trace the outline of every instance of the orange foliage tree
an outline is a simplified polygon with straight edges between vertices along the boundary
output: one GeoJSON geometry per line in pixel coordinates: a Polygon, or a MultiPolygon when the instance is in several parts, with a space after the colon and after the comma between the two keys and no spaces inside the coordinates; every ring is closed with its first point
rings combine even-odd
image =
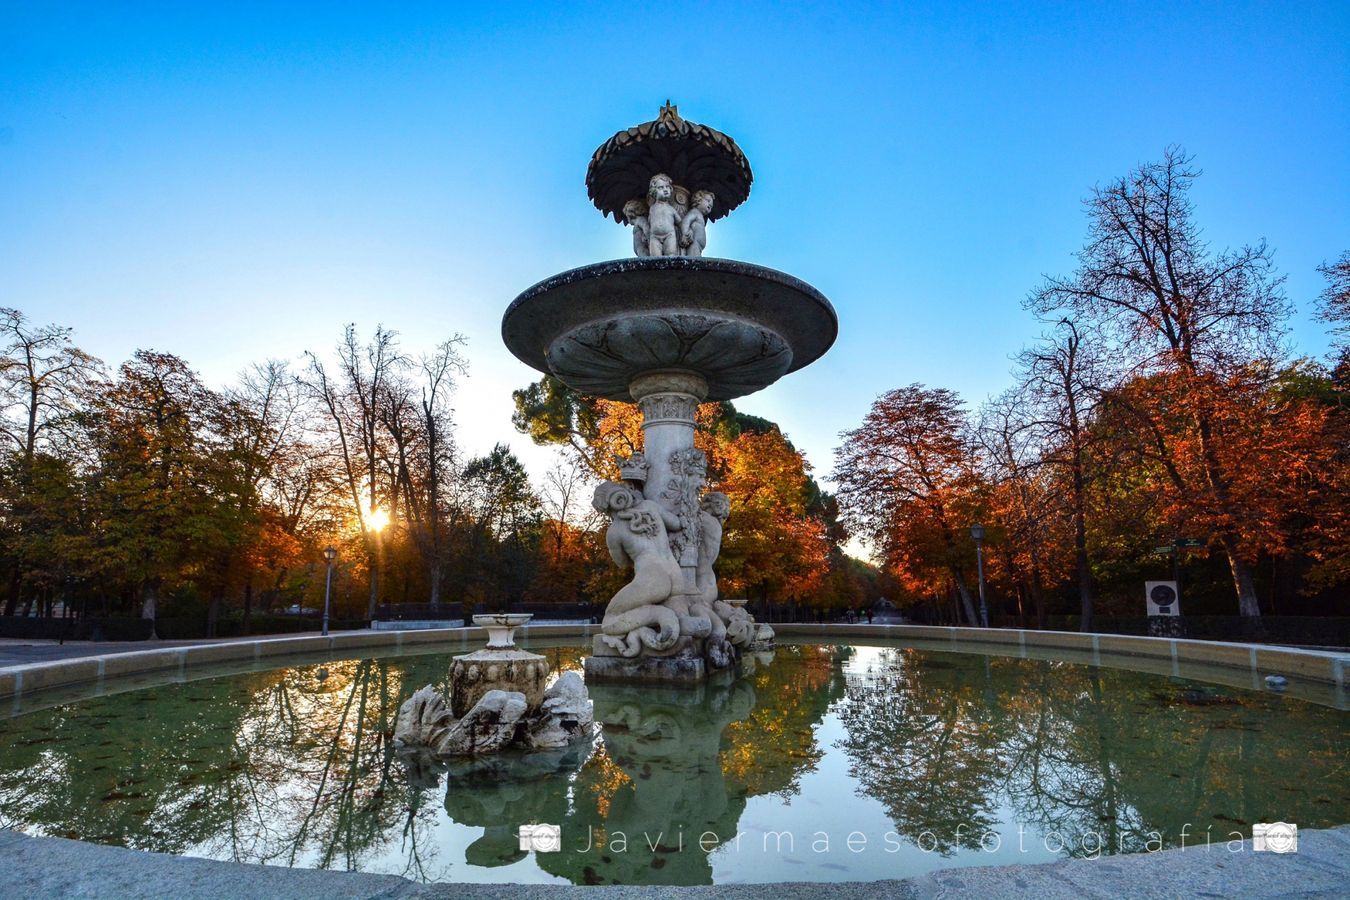
{"type": "Polygon", "coordinates": [[[975,445],[962,403],[953,392],[915,384],[888,392],[874,402],[860,428],[845,433],[836,454],[835,473],[846,523],[869,541],[904,587],[918,596],[931,597],[956,592],[968,624],[978,623],[966,576],[972,549],[964,532],[982,513],[982,483],[975,466],[975,445]]]}

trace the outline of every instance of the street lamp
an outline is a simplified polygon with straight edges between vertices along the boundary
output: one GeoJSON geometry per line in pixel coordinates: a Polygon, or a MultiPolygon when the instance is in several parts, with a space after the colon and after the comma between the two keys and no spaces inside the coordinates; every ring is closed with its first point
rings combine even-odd
{"type": "Polygon", "coordinates": [[[324,608],[322,623],[322,636],[328,636],[329,632],[330,597],[333,566],[337,553],[336,548],[329,546],[324,551],[324,555],[327,562],[327,567],[324,608]]]}
{"type": "Polygon", "coordinates": [[[985,536],[985,528],[980,524],[974,524],[969,531],[976,544],[977,554],[978,583],[980,607],[979,612],[982,626],[988,629],[989,625],[985,583],[982,558],[982,543],[985,536]]]}

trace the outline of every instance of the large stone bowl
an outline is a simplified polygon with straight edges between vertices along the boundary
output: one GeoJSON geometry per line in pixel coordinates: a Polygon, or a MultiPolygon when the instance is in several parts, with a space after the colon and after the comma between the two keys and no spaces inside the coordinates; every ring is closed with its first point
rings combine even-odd
{"type": "Polygon", "coordinates": [[[522,292],[507,309],[502,322],[503,341],[516,357],[537,370],[552,374],[583,394],[631,402],[630,385],[639,376],[661,372],[689,372],[707,381],[706,400],[729,400],[765,388],[785,374],[804,367],[825,353],[837,337],[838,319],[829,301],[815,288],[783,272],[747,263],[717,258],[637,257],[590,265],[560,273],[522,292]]]}

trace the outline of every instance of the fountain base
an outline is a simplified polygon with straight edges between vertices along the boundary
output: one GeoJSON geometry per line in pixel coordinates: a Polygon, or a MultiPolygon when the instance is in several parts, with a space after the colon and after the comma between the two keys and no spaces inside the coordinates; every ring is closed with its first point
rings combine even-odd
{"type": "Polygon", "coordinates": [[[678,656],[668,657],[642,656],[630,658],[619,656],[590,656],[584,664],[587,680],[641,682],[696,685],[706,682],[708,672],[705,662],[700,656],[678,656]]]}

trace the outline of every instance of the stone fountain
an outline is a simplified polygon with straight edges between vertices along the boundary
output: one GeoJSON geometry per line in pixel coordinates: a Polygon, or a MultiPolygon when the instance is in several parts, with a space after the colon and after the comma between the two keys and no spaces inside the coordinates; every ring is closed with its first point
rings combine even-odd
{"type": "Polygon", "coordinates": [[[837,315],[822,293],[790,275],[753,264],[707,256],[709,224],[730,213],[748,197],[753,174],[736,141],[714,129],[684,120],[668,102],[655,120],[617,133],[594,152],[586,177],[589,194],[598,210],[633,228],[633,258],[598,263],[560,273],[526,290],[507,308],[502,325],[503,339],[515,357],[584,394],[638,404],[643,416],[644,451],[620,462],[620,480],[599,485],[592,504],[611,519],[605,542],[615,562],[634,576],[609,602],[585,670],[589,679],[697,681],[733,665],[743,651],[771,646],[773,631],[719,596],[714,568],[730,506],[726,495],[706,491],[706,458],[694,445],[695,411],[700,402],[733,399],[762,389],[825,354],[837,335],[837,315]]]}

